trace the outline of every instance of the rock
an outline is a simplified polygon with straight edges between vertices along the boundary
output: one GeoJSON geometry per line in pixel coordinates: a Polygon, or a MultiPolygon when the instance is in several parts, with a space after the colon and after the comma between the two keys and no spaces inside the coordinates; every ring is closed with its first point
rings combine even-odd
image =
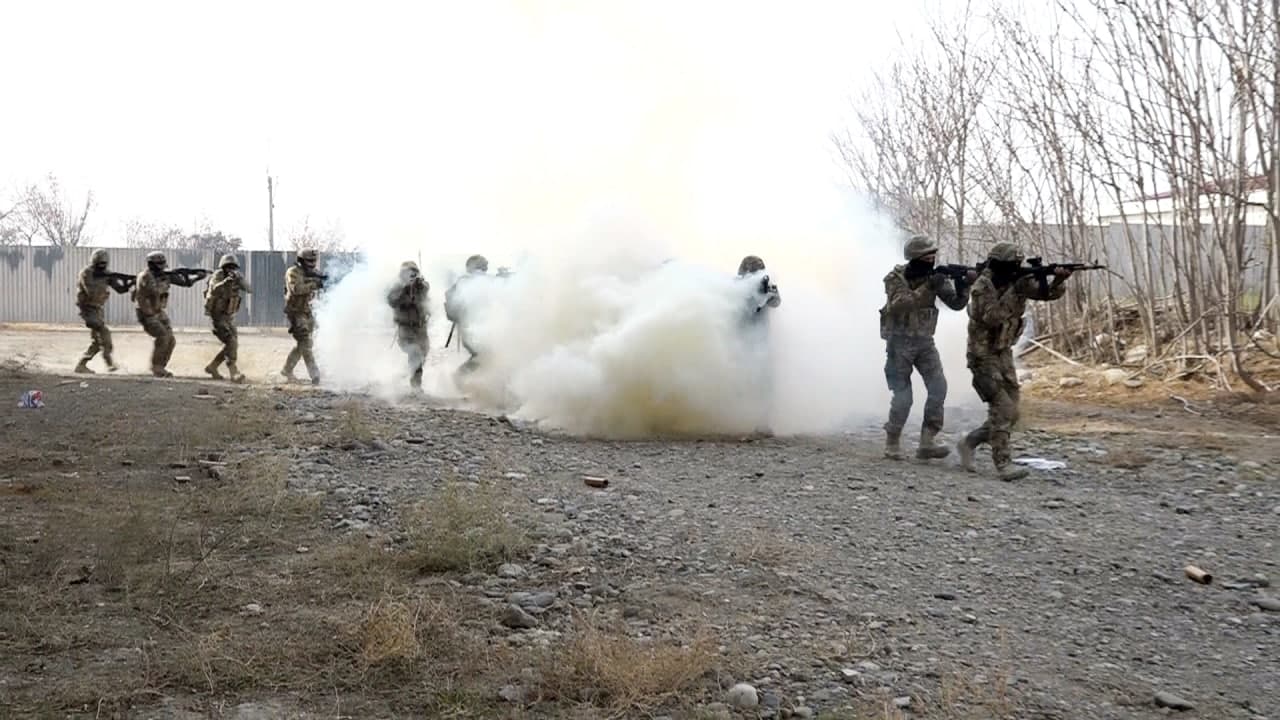
{"type": "Polygon", "coordinates": [[[527,693],[521,686],[515,685],[506,685],[501,688],[498,693],[499,698],[508,702],[519,704],[523,704],[526,700],[527,693]]]}
{"type": "Polygon", "coordinates": [[[792,716],[796,718],[813,718],[815,714],[813,710],[806,706],[799,706],[792,709],[792,716]]]}
{"type": "Polygon", "coordinates": [[[956,595],[951,592],[937,592],[939,593],[934,593],[933,597],[938,599],[950,601],[954,601],[956,599],[956,595]]]}
{"type": "Polygon", "coordinates": [[[501,622],[504,626],[515,629],[527,629],[536,627],[538,624],[538,620],[519,606],[514,604],[507,604],[501,618],[501,622]]]}
{"type": "Polygon", "coordinates": [[[911,697],[907,696],[902,696],[894,698],[894,706],[899,709],[906,709],[910,707],[912,703],[911,697]]]}
{"type": "Polygon", "coordinates": [[[1084,380],[1078,377],[1070,376],[1065,376],[1059,380],[1059,386],[1063,388],[1071,388],[1080,386],[1084,384],[1084,380]]]}
{"type": "Polygon", "coordinates": [[[1129,372],[1119,368],[1112,368],[1103,372],[1103,378],[1106,384],[1109,386],[1121,383],[1128,377],[1129,372]]]}
{"type": "Polygon", "coordinates": [[[269,704],[249,702],[236,706],[234,714],[230,716],[233,720],[274,720],[285,717],[297,717],[291,713],[285,711],[285,709],[273,703],[269,704]]]}
{"type": "Polygon", "coordinates": [[[497,570],[497,575],[502,578],[513,579],[521,577],[526,574],[526,570],[521,565],[509,563],[503,563],[497,570]]]}
{"type": "Polygon", "coordinates": [[[242,607],[242,613],[246,615],[261,615],[264,611],[263,607],[257,603],[249,603],[242,607]]]}
{"type": "Polygon", "coordinates": [[[1140,388],[1144,385],[1144,381],[1140,378],[1132,378],[1124,381],[1124,386],[1131,389],[1135,389],[1140,388]]]}
{"type": "Polygon", "coordinates": [[[1280,599],[1264,596],[1259,596],[1250,600],[1250,604],[1265,611],[1272,612],[1280,612],[1280,599]]]}
{"type": "Polygon", "coordinates": [[[1157,707],[1161,707],[1168,708],[1180,711],[1185,711],[1194,709],[1194,705],[1178,696],[1168,692],[1160,691],[1155,694],[1154,702],[1157,707]]]}
{"type": "Polygon", "coordinates": [[[1149,354],[1148,346],[1144,345],[1136,345],[1130,348],[1125,352],[1124,359],[1124,364],[1129,365],[1137,365],[1145,362],[1149,354]]]}
{"type": "Polygon", "coordinates": [[[759,704],[759,695],[754,687],[745,683],[740,683],[731,687],[726,696],[728,704],[732,707],[740,710],[754,708],[759,704]]]}
{"type": "Polygon", "coordinates": [[[733,716],[729,707],[723,703],[713,703],[703,707],[701,713],[697,716],[702,720],[732,720],[733,716]]]}

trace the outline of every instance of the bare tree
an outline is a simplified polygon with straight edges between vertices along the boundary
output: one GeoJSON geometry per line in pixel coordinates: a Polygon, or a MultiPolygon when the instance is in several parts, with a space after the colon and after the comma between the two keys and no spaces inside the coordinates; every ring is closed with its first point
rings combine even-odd
{"type": "Polygon", "coordinates": [[[135,218],[126,224],[125,233],[125,242],[127,246],[141,248],[204,251],[210,251],[216,254],[235,252],[241,249],[242,241],[240,237],[227,234],[220,230],[213,230],[208,222],[204,222],[192,232],[187,232],[176,226],[150,223],[135,218]]]}
{"type": "Polygon", "coordinates": [[[350,250],[347,244],[345,233],[339,223],[332,223],[324,228],[318,228],[311,225],[308,217],[303,219],[302,223],[289,233],[289,242],[292,249],[296,251],[304,249],[314,249],[321,253],[342,253],[350,250]]]}
{"type": "Polygon", "coordinates": [[[21,210],[22,220],[31,239],[39,239],[50,245],[61,247],[76,247],[89,240],[85,230],[88,215],[93,203],[92,191],[87,193],[82,209],[77,211],[54,175],[49,174],[44,185],[32,184],[23,193],[21,210]]]}

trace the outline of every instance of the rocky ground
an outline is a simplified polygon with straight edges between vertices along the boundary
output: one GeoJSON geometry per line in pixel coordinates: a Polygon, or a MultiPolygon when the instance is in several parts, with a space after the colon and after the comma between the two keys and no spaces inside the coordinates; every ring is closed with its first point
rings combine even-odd
{"type": "Polygon", "coordinates": [[[0,533],[5,622],[0,635],[0,715],[134,717],[737,717],[1280,718],[1280,510],[1280,428],[1274,406],[1204,405],[1195,417],[1172,399],[1136,410],[1032,400],[1016,454],[1066,462],[1015,484],[963,472],[953,462],[886,462],[873,424],[833,437],[683,439],[612,442],[548,435],[506,420],[417,403],[394,406],[321,392],[122,378],[74,378],[12,373],[0,381],[5,398],[31,386],[45,388],[47,408],[6,411],[0,448],[0,496],[6,507],[0,533]],[[141,549],[121,544],[150,502],[160,531],[141,549]],[[60,527],[115,527],[59,544],[60,527]],[[1183,575],[1189,563],[1213,574],[1206,586],[1183,575]]]}

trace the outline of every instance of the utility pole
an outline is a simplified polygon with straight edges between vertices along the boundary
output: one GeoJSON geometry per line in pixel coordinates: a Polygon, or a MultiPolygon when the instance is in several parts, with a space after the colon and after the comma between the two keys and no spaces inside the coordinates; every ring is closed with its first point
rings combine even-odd
{"type": "Polygon", "coordinates": [[[274,212],[273,189],[273,179],[268,172],[267,180],[269,215],[268,238],[269,250],[274,252],[274,212]]]}

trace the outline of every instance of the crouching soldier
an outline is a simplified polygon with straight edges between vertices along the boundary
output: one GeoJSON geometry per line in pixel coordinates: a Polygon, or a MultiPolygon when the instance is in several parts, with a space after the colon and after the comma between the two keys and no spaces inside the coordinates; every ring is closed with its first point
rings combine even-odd
{"type": "Polygon", "coordinates": [[[237,368],[238,338],[235,316],[241,305],[243,293],[253,292],[241,273],[236,256],[227,253],[220,260],[219,267],[210,280],[206,289],[205,311],[211,320],[213,333],[221,342],[223,346],[204,370],[215,379],[223,379],[217,369],[225,361],[230,378],[234,382],[242,382],[244,377],[237,368]]]}
{"type": "Polygon", "coordinates": [[[407,354],[410,373],[410,384],[415,389],[421,390],[423,368],[429,348],[427,326],[429,317],[428,302],[429,283],[421,276],[418,266],[412,260],[402,263],[397,281],[388,294],[387,300],[393,312],[393,317],[396,327],[396,337],[399,348],[407,354]]]}
{"type": "Polygon", "coordinates": [[[934,273],[938,247],[927,236],[919,235],[911,238],[904,248],[905,265],[897,265],[884,279],[886,303],[881,310],[881,336],[886,342],[885,378],[892,395],[886,429],[885,457],[902,460],[900,437],[913,404],[912,369],[920,373],[927,391],[920,437],[915,456],[920,459],[946,458],[950,448],[934,443],[943,426],[947,385],[941,361],[934,339],[939,312],[935,301],[939,299],[952,310],[962,310],[968,301],[967,287],[962,280],[958,285],[944,275],[934,273]]]}
{"type": "Polygon", "coordinates": [[[1052,283],[1041,283],[1033,276],[1019,272],[1024,258],[1014,243],[1002,242],[993,246],[989,253],[987,266],[977,279],[972,289],[968,309],[969,314],[967,359],[975,391],[988,406],[988,419],[983,425],[967,434],[958,444],[961,466],[974,473],[973,452],[981,443],[990,443],[992,458],[1000,479],[1010,481],[1025,477],[1028,471],[1011,464],[1010,433],[1019,416],[1020,391],[1011,348],[1021,334],[1027,300],[1050,301],[1065,295],[1065,281],[1073,271],[1063,268],[1055,269],[1052,283]]]}
{"type": "Polygon", "coordinates": [[[113,372],[118,369],[113,359],[113,349],[111,333],[105,322],[105,305],[112,290],[120,294],[128,292],[136,281],[134,277],[121,273],[108,272],[109,255],[106,249],[98,249],[91,255],[91,263],[82,270],[78,278],[76,303],[83,321],[91,333],[91,343],[75,367],[76,373],[94,373],[86,364],[101,351],[108,370],[113,372]]]}

